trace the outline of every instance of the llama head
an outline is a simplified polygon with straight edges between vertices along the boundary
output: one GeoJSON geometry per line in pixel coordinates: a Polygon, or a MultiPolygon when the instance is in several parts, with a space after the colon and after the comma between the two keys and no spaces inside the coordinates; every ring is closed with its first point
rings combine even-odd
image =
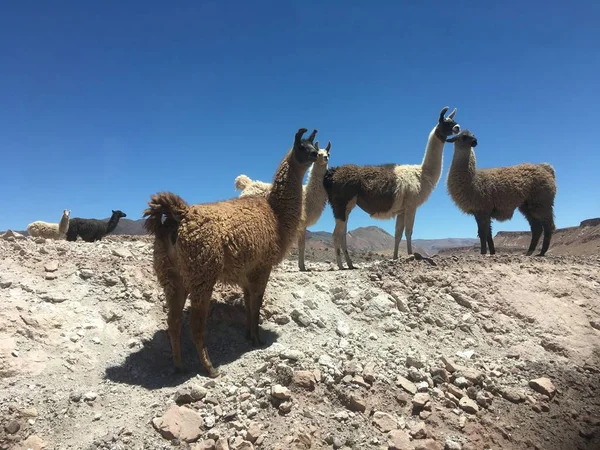
{"type": "Polygon", "coordinates": [[[331,142],[328,142],[327,147],[323,149],[319,149],[319,145],[317,140],[314,147],[318,149],[317,158],[316,164],[323,166],[327,166],[330,154],[331,142]]]}
{"type": "Polygon", "coordinates": [[[68,218],[70,216],[70,212],[72,211],[66,209],[64,210],[63,211],[63,216],[68,218]]]}
{"type": "Polygon", "coordinates": [[[469,150],[472,148],[476,147],[478,143],[475,135],[468,130],[463,130],[457,134],[447,139],[446,142],[455,143],[455,149],[462,150],[469,150]]]}
{"type": "Polygon", "coordinates": [[[311,133],[307,139],[301,138],[308,129],[302,128],[296,132],[293,149],[293,154],[296,162],[303,166],[308,166],[317,160],[318,151],[314,143],[314,139],[317,133],[316,129],[311,133]]]}
{"type": "Polygon", "coordinates": [[[456,134],[460,132],[460,126],[454,119],[456,112],[456,108],[446,117],[444,117],[446,112],[448,111],[449,107],[444,107],[440,113],[438,124],[436,128],[436,132],[442,139],[453,134],[456,134]]]}
{"type": "Polygon", "coordinates": [[[126,217],[126,214],[123,212],[119,210],[112,210],[112,214],[114,218],[115,217],[121,218],[126,217]]]}

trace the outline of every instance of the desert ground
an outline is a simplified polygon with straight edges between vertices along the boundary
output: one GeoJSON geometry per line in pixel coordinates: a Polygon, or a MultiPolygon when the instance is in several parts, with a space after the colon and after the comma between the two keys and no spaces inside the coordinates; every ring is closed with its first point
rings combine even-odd
{"type": "Polygon", "coordinates": [[[183,335],[185,373],[173,372],[164,298],[153,273],[151,241],[145,237],[112,236],[94,244],[28,238],[8,233],[0,242],[0,449],[374,449],[430,450],[535,449],[600,449],[600,256],[549,253],[546,258],[529,258],[511,251],[488,257],[471,252],[446,253],[429,258],[401,257],[397,262],[373,252],[355,256],[359,270],[338,271],[328,258],[334,258],[330,249],[306,256],[311,272],[299,273],[293,255],[274,270],[268,287],[261,325],[265,346],[255,349],[245,338],[243,301],[237,288],[217,286],[208,331],[209,354],[222,375],[214,380],[205,377],[185,323],[183,335]]]}

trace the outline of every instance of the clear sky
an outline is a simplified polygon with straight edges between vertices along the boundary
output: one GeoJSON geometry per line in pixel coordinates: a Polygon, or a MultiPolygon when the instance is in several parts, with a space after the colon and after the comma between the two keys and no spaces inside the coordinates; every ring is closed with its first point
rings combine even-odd
{"type": "MultiPolygon", "coordinates": [[[[422,1],[179,1],[72,1],[36,2],[26,0],[3,3],[0,15],[0,134],[3,205],[0,228],[24,229],[31,220],[58,221],[64,208],[72,209],[72,216],[104,218],[114,209],[124,210],[132,220],[139,218],[151,193],[171,189],[191,203],[212,201],[235,197],[233,179],[240,173],[269,182],[299,127],[318,128],[320,143],[332,142],[331,164],[421,163],[427,137],[443,106],[458,107],[456,120],[478,136],[477,159],[479,167],[509,165],[527,161],[553,163],[557,173],[556,223],[559,227],[575,225],[583,219],[600,215],[598,112],[600,108],[600,2],[587,0],[575,1],[438,2],[422,1]]],[[[457,211],[446,191],[445,183],[453,148],[446,145],[442,178],[431,198],[418,210],[413,238],[476,237],[475,220],[457,211]]],[[[349,228],[376,224],[393,232],[394,222],[371,219],[357,208],[350,217],[349,228]]],[[[528,229],[518,211],[511,222],[496,224],[493,231],[528,229]]],[[[328,206],[314,230],[333,231],[333,216],[328,206]]]]}

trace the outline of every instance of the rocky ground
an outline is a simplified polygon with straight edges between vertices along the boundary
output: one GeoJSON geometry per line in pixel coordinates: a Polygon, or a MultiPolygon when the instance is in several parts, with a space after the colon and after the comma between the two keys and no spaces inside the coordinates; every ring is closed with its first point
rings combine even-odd
{"type": "Polygon", "coordinates": [[[284,262],[272,274],[263,311],[262,333],[268,344],[255,350],[245,339],[243,304],[236,288],[218,288],[209,325],[209,353],[223,375],[216,379],[205,378],[185,324],[183,339],[186,374],[173,374],[163,297],[151,269],[151,248],[148,239],[113,238],[94,244],[16,238],[0,240],[0,449],[432,449],[600,449],[600,257],[551,256],[544,259],[516,256],[445,255],[427,259],[377,260],[373,255],[363,258],[358,271],[338,271],[328,262],[309,262],[314,271],[299,274],[294,260],[284,262]]]}

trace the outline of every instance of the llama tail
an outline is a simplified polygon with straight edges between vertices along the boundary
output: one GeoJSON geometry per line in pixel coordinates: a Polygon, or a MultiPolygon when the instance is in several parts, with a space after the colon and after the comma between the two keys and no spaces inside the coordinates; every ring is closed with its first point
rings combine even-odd
{"type": "Polygon", "coordinates": [[[144,226],[148,233],[158,236],[162,236],[171,229],[177,226],[187,212],[188,206],[186,202],[179,196],[170,192],[162,192],[152,195],[148,204],[149,208],[144,211],[143,217],[147,217],[144,226]],[[163,223],[163,215],[166,217],[163,223]]]}
{"type": "Polygon", "coordinates": [[[247,176],[243,174],[242,174],[235,178],[235,186],[236,190],[243,190],[247,187],[252,183],[252,180],[247,176]]]}
{"type": "Polygon", "coordinates": [[[540,166],[551,174],[554,179],[556,179],[556,176],[554,168],[549,164],[547,163],[541,163],[540,166]]]}

